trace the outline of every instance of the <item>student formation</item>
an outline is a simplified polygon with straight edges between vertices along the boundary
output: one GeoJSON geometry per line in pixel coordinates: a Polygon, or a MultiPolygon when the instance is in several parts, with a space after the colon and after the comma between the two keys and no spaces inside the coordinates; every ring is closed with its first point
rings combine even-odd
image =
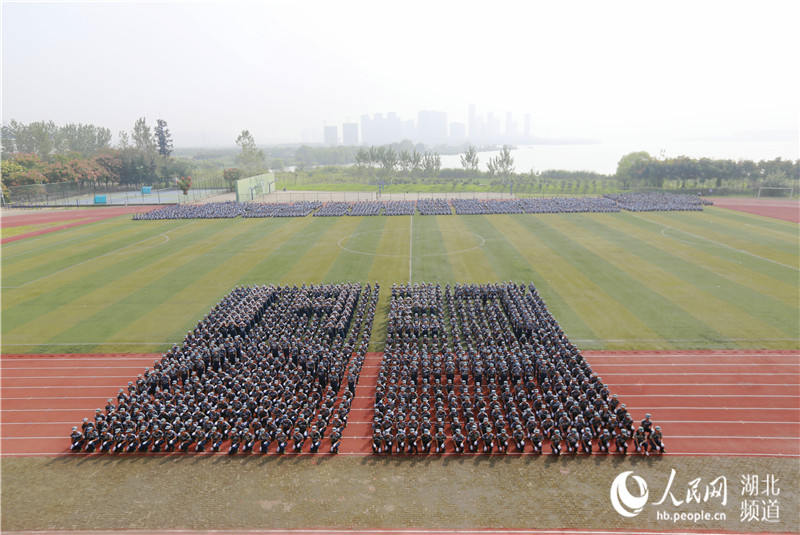
{"type": "Polygon", "coordinates": [[[624,210],[634,212],[657,211],[700,211],[711,202],[698,196],[663,193],[628,193],[606,195],[602,197],[552,197],[509,199],[429,199],[393,201],[379,201],[337,202],[301,201],[289,203],[223,202],[200,204],[173,205],[134,215],[133,220],[205,219],[293,217],[305,217],[311,215],[318,217],[360,216],[439,215],[544,214],[563,213],[604,213],[624,210]]]}
{"type": "MultiPolygon", "coordinates": [[[[647,416],[638,424],[564,334],[532,284],[419,284],[393,284],[390,295],[385,351],[377,376],[371,439],[373,454],[397,454],[542,452],[547,447],[553,455],[634,450],[645,455],[665,452],[661,429],[647,416]]],[[[230,453],[338,452],[368,347],[380,286],[351,283],[303,286],[257,286],[236,288],[216,305],[183,339],[94,413],[71,431],[71,450],[104,453],[224,451],[230,453]]]]}

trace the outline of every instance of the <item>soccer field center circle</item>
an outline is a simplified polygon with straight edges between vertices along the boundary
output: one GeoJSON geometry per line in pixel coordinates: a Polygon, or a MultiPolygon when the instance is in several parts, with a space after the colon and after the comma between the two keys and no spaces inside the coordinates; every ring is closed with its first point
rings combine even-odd
{"type": "MultiPolygon", "coordinates": [[[[352,233],[337,240],[337,246],[344,251],[355,254],[378,257],[407,258],[412,255],[409,253],[398,254],[384,253],[378,253],[370,251],[362,251],[347,247],[342,243],[360,235],[380,234],[381,235],[386,234],[384,229],[375,230],[352,233]]],[[[421,257],[439,257],[452,256],[468,252],[482,248],[486,243],[486,239],[481,235],[475,232],[469,231],[465,231],[458,234],[471,234],[478,238],[479,244],[466,248],[456,250],[437,253],[432,253],[414,254],[414,256],[421,257]]],[[[453,231],[440,231],[442,235],[453,234],[457,234],[453,231]]]]}

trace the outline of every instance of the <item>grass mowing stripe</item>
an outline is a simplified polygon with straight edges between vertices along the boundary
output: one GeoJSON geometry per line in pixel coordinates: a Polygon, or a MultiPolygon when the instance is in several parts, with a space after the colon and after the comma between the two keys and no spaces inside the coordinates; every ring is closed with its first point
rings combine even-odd
{"type": "Polygon", "coordinates": [[[86,242],[90,243],[92,238],[104,233],[106,228],[115,226],[120,228],[130,221],[120,218],[110,218],[62,230],[33,237],[23,240],[3,244],[3,262],[10,265],[31,254],[41,254],[71,247],[66,245],[80,240],[79,245],[86,242]]]}
{"type": "MultiPolygon", "coordinates": [[[[560,288],[553,284],[547,273],[549,267],[542,259],[552,255],[552,251],[540,245],[537,254],[531,255],[531,250],[517,245],[513,240],[509,239],[511,232],[503,226],[502,220],[493,215],[489,218],[482,216],[459,216],[465,227],[485,240],[481,253],[484,261],[491,261],[493,265],[504,265],[511,262],[525,266],[525,270],[521,272],[521,276],[513,273],[502,273],[506,279],[514,279],[524,283],[533,282],[543,300],[547,302],[549,310],[562,325],[570,337],[588,340],[597,340],[596,334],[564,297],[564,293],[572,289],[573,285],[569,284],[560,288]]],[[[598,340],[591,347],[599,349],[605,347],[604,342],[598,340]]]]}
{"type": "Polygon", "coordinates": [[[386,323],[392,284],[408,282],[408,258],[410,234],[409,220],[411,216],[387,216],[384,231],[379,242],[369,275],[369,281],[376,281],[380,283],[381,289],[374,319],[372,335],[370,342],[370,351],[381,351],[385,343],[386,323]]]}
{"type": "Polygon", "coordinates": [[[691,264],[706,267],[716,275],[740,286],[773,298],[780,302],[790,306],[797,305],[798,282],[797,274],[789,275],[788,270],[766,263],[745,255],[741,256],[730,250],[717,248],[707,248],[700,241],[690,242],[671,235],[661,234],[662,226],[649,220],[621,213],[615,216],[598,220],[616,230],[628,233],[673,255],[683,259],[691,264]]]}
{"type": "Polygon", "coordinates": [[[742,267],[737,271],[712,256],[706,255],[701,251],[664,237],[647,221],[639,219],[630,219],[623,216],[617,217],[605,217],[591,216],[599,229],[605,224],[611,232],[623,232],[636,242],[630,251],[660,264],[669,265],[672,272],[681,278],[691,281],[716,297],[735,306],[744,306],[749,314],[779,329],[787,335],[796,338],[800,315],[796,303],[798,292],[797,286],[784,291],[783,300],[772,296],[778,281],[761,276],[773,282],[773,289],[763,285],[754,287],[753,280],[758,274],[742,267]],[[794,307],[790,304],[794,300],[794,307]]]}
{"type": "MultiPolygon", "coordinates": [[[[12,329],[28,321],[26,318],[27,310],[38,307],[41,311],[48,311],[77,297],[87,288],[89,289],[105,280],[116,278],[116,272],[135,255],[123,255],[124,251],[108,252],[95,258],[84,260],[83,264],[73,269],[66,269],[59,273],[42,278],[34,284],[26,285],[16,290],[4,290],[3,309],[4,318],[3,330],[12,329]]],[[[182,232],[189,232],[185,224],[175,228],[173,234],[180,236],[182,232]]],[[[138,254],[142,253],[131,246],[127,250],[138,254]]],[[[154,248],[165,243],[155,242],[154,248]]]]}
{"type": "Polygon", "coordinates": [[[11,227],[0,227],[0,238],[4,239],[17,236],[39,230],[52,228],[73,223],[84,220],[81,218],[78,219],[64,220],[56,222],[51,222],[36,224],[26,225],[11,227]]]}
{"type": "Polygon", "coordinates": [[[456,281],[449,260],[451,258],[445,244],[449,242],[452,237],[448,235],[446,241],[443,237],[439,223],[440,219],[449,217],[447,216],[416,216],[414,220],[413,247],[414,255],[413,272],[412,277],[414,281],[421,281],[450,283],[456,281]]]}
{"type": "MultiPolygon", "coordinates": [[[[246,273],[262,260],[264,254],[276,248],[290,238],[294,233],[293,225],[289,224],[292,218],[278,218],[274,219],[251,219],[248,224],[254,226],[253,231],[258,234],[251,240],[247,234],[240,238],[244,245],[241,250],[233,254],[227,255],[210,270],[146,314],[140,317],[119,330],[101,346],[94,350],[98,352],[116,352],[121,344],[129,344],[128,340],[142,340],[142,333],[146,333],[154,341],[163,340],[166,344],[179,342],[185,333],[207,314],[214,304],[231,291],[240,277],[246,273]],[[164,322],[163,318],[170,318],[174,321],[164,322]]],[[[129,346],[127,351],[134,351],[129,346]]]]}
{"type": "Polygon", "coordinates": [[[339,250],[334,262],[328,270],[323,279],[325,283],[334,283],[348,281],[366,282],[374,260],[374,256],[385,227],[388,218],[383,216],[376,217],[363,217],[355,231],[348,237],[338,240],[337,245],[339,250]]]}
{"type": "Polygon", "coordinates": [[[644,332],[648,333],[647,337],[659,340],[659,336],[640,321],[620,302],[561,256],[551,244],[545,242],[536,230],[542,216],[496,216],[490,220],[493,226],[499,229],[509,242],[530,264],[535,265],[538,272],[534,282],[555,318],[564,328],[571,339],[586,341],[580,344],[582,348],[628,347],[626,342],[606,342],[607,339],[621,340],[638,337],[644,332]],[[540,288],[539,280],[547,282],[540,288]]]}
{"type": "MultiPolygon", "coordinates": [[[[686,219],[677,219],[682,223],[686,224],[688,228],[697,228],[709,232],[711,237],[718,236],[718,240],[744,250],[742,243],[753,247],[757,247],[763,252],[772,252],[779,254],[797,256],[798,252],[798,241],[771,231],[764,232],[757,227],[739,222],[718,218],[711,212],[704,211],[700,213],[693,213],[693,216],[686,219]]],[[[700,234],[699,232],[691,231],[695,234],[700,234]]]]}
{"type": "MultiPolygon", "coordinates": [[[[635,215],[640,218],[648,220],[662,226],[662,233],[677,234],[677,238],[692,241],[702,241],[704,246],[710,249],[721,248],[738,257],[749,256],[752,261],[771,264],[774,270],[783,271],[787,274],[796,277],[800,267],[797,251],[780,251],[767,247],[763,247],[756,243],[723,235],[707,228],[689,222],[696,222],[695,218],[684,219],[679,217],[687,214],[662,214],[649,213],[635,215]]],[[[743,230],[740,234],[746,234],[743,230]]]]}
{"type": "Polygon", "coordinates": [[[752,316],[740,306],[733,306],[728,302],[718,299],[704,288],[693,284],[692,280],[677,276],[672,272],[670,264],[654,262],[651,258],[631,252],[635,247],[627,237],[616,232],[609,234],[606,228],[597,226],[592,219],[581,214],[559,220],[559,228],[581,243],[592,252],[605,258],[618,269],[658,293],[684,310],[687,316],[694,318],[699,328],[707,327],[706,337],[717,336],[718,341],[730,346],[736,344],[730,339],[743,338],[778,338],[784,334],[770,325],[752,316]]]}
{"type": "Polygon", "coordinates": [[[800,226],[796,223],[773,219],[737,211],[722,207],[712,208],[706,207],[703,212],[723,223],[736,223],[747,227],[757,232],[777,238],[782,239],[790,243],[797,243],[800,226]]]}
{"type": "Polygon", "coordinates": [[[486,243],[484,237],[469,230],[461,216],[435,216],[444,243],[443,248],[448,255],[441,259],[449,264],[453,282],[465,283],[472,282],[484,282],[497,278],[483,248],[486,243]]]}
{"type": "Polygon", "coordinates": [[[192,232],[190,227],[183,227],[184,234],[178,234],[174,243],[160,245],[121,259],[109,255],[96,262],[92,271],[77,272],[67,280],[52,279],[52,284],[42,293],[4,312],[3,332],[4,342],[9,343],[44,341],[42,325],[47,325],[50,333],[56,330],[63,330],[73,325],[88,315],[107,306],[108,302],[120,291],[118,285],[121,278],[152,269],[153,265],[167,256],[171,256],[186,246],[203,239],[209,233],[196,229],[192,232]]]}
{"type": "MultiPolygon", "coordinates": [[[[588,277],[612,295],[621,300],[636,317],[663,338],[670,340],[685,338],[700,340],[707,340],[709,344],[719,343],[720,335],[694,319],[682,308],[655,292],[647,285],[620,271],[602,256],[594,253],[551,223],[556,221],[549,218],[539,218],[545,224],[536,228],[540,236],[548,243],[559,246],[560,254],[578,268],[585,272],[588,277]]],[[[672,346],[678,348],[687,348],[686,343],[675,341],[672,346]]],[[[570,216],[556,216],[563,219],[570,216]]]]}
{"type": "Polygon", "coordinates": [[[338,217],[333,223],[317,241],[315,245],[307,250],[303,256],[298,258],[296,264],[285,274],[280,283],[286,285],[295,284],[300,285],[307,282],[319,283],[330,269],[341,250],[337,244],[339,240],[347,237],[357,228],[360,222],[358,217],[338,217]]]}
{"type": "Polygon", "coordinates": [[[291,239],[283,243],[249,271],[239,280],[238,284],[277,284],[289,272],[299,259],[310,249],[315,246],[317,242],[327,230],[335,221],[336,217],[308,217],[292,224],[296,225],[296,230],[291,239]]]}
{"type": "Polygon", "coordinates": [[[155,236],[164,231],[165,224],[157,227],[143,228],[130,225],[126,226],[107,228],[94,239],[66,249],[65,254],[59,254],[59,249],[42,248],[39,254],[27,257],[18,262],[8,269],[4,266],[3,286],[18,287],[70,268],[88,260],[109,253],[140,241],[145,238],[155,236]]]}
{"type": "MultiPolygon", "coordinates": [[[[164,302],[177,292],[188,286],[216,266],[221,259],[226,259],[246,247],[251,237],[255,237],[261,230],[258,225],[254,225],[245,220],[236,220],[213,227],[215,231],[208,235],[213,239],[204,239],[189,252],[171,255],[150,266],[145,277],[135,279],[129,275],[130,281],[122,281],[122,289],[131,289],[125,296],[53,338],[50,343],[68,343],[79,340],[105,341],[109,337],[134,320],[150,313],[154,307],[164,302]],[[123,285],[130,282],[130,287],[123,285]]],[[[84,350],[88,352],[95,352],[98,344],[84,350]]]]}

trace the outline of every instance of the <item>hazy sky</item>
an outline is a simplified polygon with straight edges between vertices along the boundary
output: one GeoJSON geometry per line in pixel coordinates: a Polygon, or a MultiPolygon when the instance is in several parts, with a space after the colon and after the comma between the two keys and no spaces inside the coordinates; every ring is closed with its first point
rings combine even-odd
{"type": "Polygon", "coordinates": [[[652,142],[705,138],[754,139],[797,147],[800,85],[798,65],[800,1],[583,2],[403,2],[139,2],[24,3],[2,2],[2,119],[90,122],[117,130],[130,128],[138,116],[167,119],[177,146],[232,145],[238,131],[248,127],[260,144],[321,137],[322,125],[358,119],[362,113],[395,111],[405,118],[415,118],[418,109],[446,110],[450,121],[465,121],[469,102],[504,119],[506,111],[532,114],[534,135],[594,138],[609,142],[637,140],[652,142]]]}

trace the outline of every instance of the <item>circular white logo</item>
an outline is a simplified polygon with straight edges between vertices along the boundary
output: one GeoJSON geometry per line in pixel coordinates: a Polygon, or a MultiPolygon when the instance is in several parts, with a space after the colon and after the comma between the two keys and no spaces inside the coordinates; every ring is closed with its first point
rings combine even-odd
{"type": "Polygon", "coordinates": [[[619,515],[630,518],[637,516],[647,502],[649,496],[649,492],[646,481],[642,478],[636,475],[632,476],[638,487],[638,496],[635,496],[628,491],[627,484],[627,480],[632,471],[626,471],[618,475],[612,482],[610,492],[610,498],[612,505],[619,515]]]}

